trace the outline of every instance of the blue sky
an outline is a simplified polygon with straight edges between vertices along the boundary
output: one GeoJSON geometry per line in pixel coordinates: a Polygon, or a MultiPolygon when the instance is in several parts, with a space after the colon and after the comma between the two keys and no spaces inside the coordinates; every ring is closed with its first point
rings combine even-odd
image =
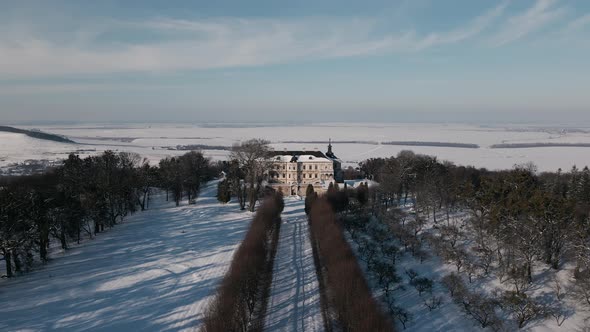
{"type": "Polygon", "coordinates": [[[540,0],[475,1],[469,0],[337,1],[9,1],[0,0],[0,122],[86,121],[101,122],[123,121],[210,122],[356,121],[539,122],[590,122],[590,1],[540,0]]]}

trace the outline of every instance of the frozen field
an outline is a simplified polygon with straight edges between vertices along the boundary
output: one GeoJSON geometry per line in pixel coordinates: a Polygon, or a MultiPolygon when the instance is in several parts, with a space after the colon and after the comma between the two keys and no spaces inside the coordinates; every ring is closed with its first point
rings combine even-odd
{"type": "Polygon", "coordinates": [[[41,269],[11,280],[1,280],[0,301],[6,305],[0,306],[0,331],[79,331],[83,330],[104,331],[195,331],[207,303],[228,266],[235,248],[243,238],[251,217],[250,212],[241,212],[236,204],[220,205],[215,198],[216,182],[205,188],[196,205],[176,207],[161,201],[161,206],[133,215],[123,223],[63,255],[53,255],[54,260],[41,269]]]}
{"type": "MultiPolygon", "coordinates": [[[[30,159],[60,159],[73,150],[82,155],[102,152],[107,149],[136,152],[155,162],[166,156],[185,153],[168,149],[180,145],[228,146],[248,138],[264,138],[270,140],[275,149],[291,149],[326,150],[326,143],[304,143],[311,141],[326,141],[330,138],[335,141],[334,152],[349,166],[371,157],[388,157],[408,149],[420,153],[433,155],[459,164],[498,169],[510,168],[515,164],[534,162],[540,170],[570,169],[574,164],[578,166],[590,165],[590,147],[546,147],[511,149],[490,149],[495,144],[530,143],[590,143],[590,128],[554,128],[527,126],[486,127],[471,125],[431,124],[335,124],[257,126],[251,125],[234,125],[202,126],[186,124],[177,125],[167,124],[104,125],[50,126],[20,126],[27,129],[36,128],[49,132],[64,135],[82,144],[74,145],[35,140],[19,134],[0,134],[0,167],[30,159]],[[478,144],[481,148],[475,149],[448,147],[384,145],[380,143],[389,141],[409,141],[478,144]],[[361,144],[341,143],[337,141],[365,142],[361,144]]],[[[204,150],[205,154],[214,159],[224,159],[229,152],[222,150],[204,150]]]]}

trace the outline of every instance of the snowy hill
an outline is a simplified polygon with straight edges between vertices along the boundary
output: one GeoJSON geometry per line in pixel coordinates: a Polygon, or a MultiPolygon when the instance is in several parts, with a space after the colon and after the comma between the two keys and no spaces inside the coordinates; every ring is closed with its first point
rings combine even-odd
{"type": "Polygon", "coordinates": [[[62,331],[86,330],[101,331],[163,331],[196,330],[202,312],[224,273],[236,247],[242,239],[252,214],[240,211],[236,204],[220,205],[216,199],[216,181],[205,187],[196,205],[173,207],[160,197],[154,203],[155,208],[132,216],[124,223],[103,234],[60,256],[55,256],[45,267],[24,276],[0,282],[0,301],[6,305],[0,307],[0,331],[24,330],[31,331],[57,330],[62,331]]]}

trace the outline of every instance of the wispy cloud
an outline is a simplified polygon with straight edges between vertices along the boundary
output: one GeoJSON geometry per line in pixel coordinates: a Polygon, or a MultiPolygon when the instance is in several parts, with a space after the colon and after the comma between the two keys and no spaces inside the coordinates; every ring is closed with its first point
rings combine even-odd
{"type": "Polygon", "coordinates": [[[444,33],[432,33],[422,40],[420,44],[421,48],[426,48],[437,45],[457,43],[469,39],[478,35],[481,33],[503,14],[509,2],[505,1],[504,2],[472,20],[471,22],[466,25],[444,33]]]}
{"type": "MultiPolygon", "coordinates": [[[[183,70],[198,70],[255,66],[321,59],[423,51],[435,47],[460,43],[486,35],[501,23],[501,28],[492,38],[493,46],[500,46],[521,39],[564,15],[565,9],[557,6],[555,0],[537,0],[533,6],[521,14],[503,20],[508,2],[504,2],[474,18],[457,25],[454,29],[421,33],[411,30],[388,32],[378,31],[379,21],[369,18],[294,18],[282,20],[272,19],[217,18],[188,20],[161,18],[138,21],[118,21],[82,23],[80,28],[58,35],[45,33],[28,25],[5,26],[0,21],[0,74],[5,78],[19,78],[136,72],[161,72],[183,70]]],[[[586,24],[582,19],[578,24],[586,24]]]]}
{"type": "Polygon", "coordinates": [[[497,33],[490,40],[492,46],[500,46],[517,41],[539,30],[561,18],[563,18],[567,11],[565,7],[556,6],[557,0],[537,0],[534,5],[521,14],[515,15],[507,19],[497,33]]]}
{"type": "Polygon", "coordinates": [[[586,14],[577,18],[572,21],[565,27],[564,32],[569,32],[578,31],[583,29],[588,26],[590,26],[590,14],[586,14]]]}

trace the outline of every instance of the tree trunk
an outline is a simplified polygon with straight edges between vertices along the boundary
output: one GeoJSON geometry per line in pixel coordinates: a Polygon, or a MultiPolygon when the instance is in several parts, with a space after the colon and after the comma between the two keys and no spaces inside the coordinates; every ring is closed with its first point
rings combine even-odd
{"type": "Polygon", "coordinates": [[[12,262],[11,252],[9,251],[5,251],[4,256],[5,256],[6,268],[7,277],[10,278],[14,275],[12,273],[12,269],[11,260],[12,262]]]}
{"type": "Polygon", "coordinates": [[[146,200],[147,194],[144,190],[144,193],[141,204],[140,203],[141,209],[141,211],[145,211],[146,205],[146,200]]]}
{"type": "Polygon", "coordinates": [[[433,220],[435,224],[437,223],[436,214],[436,205],[437,204],[433,205],[433,220]]]}
{"type": "Polygon", "coordinates": [[[527,271],[527,278],[529,283],[532,283],[533,279],[532,278],[532,266],[531,268],[532,263],[530,262],[528,262],[526,267],[527,271]]]}
{"type": "Polygon", "coordinates": [[[60,236],[59,236],[61,244],[62,249],[68,249],[67,246],[65,230],[63,226],[64,225],[60,225],[62,226],[60,232],[60,236]]]}
{"type": "Polygon", "coordinates": [[[48,221],[45,219],[38,219],[37,223],[39,230],[39,253],[41,261],[45,262],[48,260],[47,257],[47,251],[49,243],[49,228],[48,221]]]}
{"type": "Polygon", "coordinates": [[[47,260],[47,245],[44,239],[41,239],[40,241],[39,250],[40,258],[42,262],[46,262],[47,260]]]}
{"type": "Polygon", "coordinates": [[[78,220],[77,225],[77,244],[80,244],[81,236],[81,222],[82,221],[78,220]]]}
{"type": "Polygon", "coordinates": [[[18,256],[18,253],[15,252],[13,255],[13,259],[15,267],[15,272],[18,273],[22,272],[21,264],[20,260],[18,256]]]}

